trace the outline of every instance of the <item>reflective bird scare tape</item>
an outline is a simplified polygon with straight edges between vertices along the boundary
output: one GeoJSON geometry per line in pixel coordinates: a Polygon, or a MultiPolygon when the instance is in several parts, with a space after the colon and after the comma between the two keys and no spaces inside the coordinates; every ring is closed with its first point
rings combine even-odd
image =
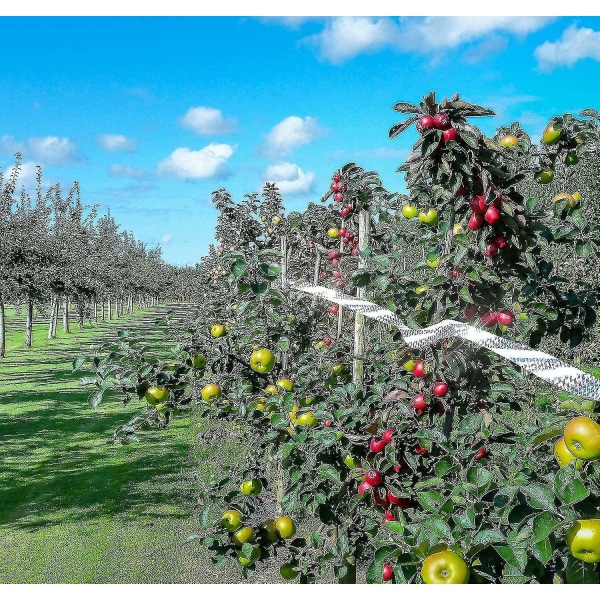
{"type": "Polygon", "coordinates": [[[288,280],[288,285],[293,288],[334,302],[368,317],[396,327],[401,333],[409,348],[420,349],[447,338],[458,337],[482,346],[509,360],[538,377],[568,392],[590,400],[600,400],[600,379],[584,372],[548,354],[531,348],[523,344],[505,339],[467,324],[451,320],[446,320],[424,329],[414,330],[409,328],[392,312],[368,301],[347,295],[335,290],[308,284],[301,284],[288,280]]]}

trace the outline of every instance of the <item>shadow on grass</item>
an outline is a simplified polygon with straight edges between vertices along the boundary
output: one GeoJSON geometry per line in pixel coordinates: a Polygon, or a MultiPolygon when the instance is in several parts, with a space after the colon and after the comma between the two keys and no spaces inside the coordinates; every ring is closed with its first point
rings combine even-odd
{"type": "MultiPolygon", "coordinates": [[[[148,433],[141,444],[129,446],[113,445],[111,436],[114,429],[129,418],[121,409],[107,414],[90,413],[86,393],[45,393],[43,397],[50,404],[49,408],[31,411],[17,417],[3,415],[0,419],[0,436],[3,440],[3,467],[0,479],[0,523],[28,529],[67,520],[71,522],[89,518],[124,513],[127,519],[140,513],[150,514],[163,505],[180,506],[182,497],[180,474],[189,456],[189,442],[181,436],[148,433]]],[[[35,394],[39,403],[41,394],[35,394]]]]}

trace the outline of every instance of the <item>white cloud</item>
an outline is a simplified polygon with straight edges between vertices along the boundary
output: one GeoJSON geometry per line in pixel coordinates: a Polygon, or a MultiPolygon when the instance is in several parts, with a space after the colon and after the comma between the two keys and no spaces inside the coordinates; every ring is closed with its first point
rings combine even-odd
{"type": "Polygon", "coordinates": [[[98,136],[97,140],[99,144],[104,150],[112,152],[135,152],[136,148],[136,143],[131,139],[119,134],[107,134],[98,136]]]}
{"type": "Polygon", "coordinates": [[[258,151],[269,159],[280,159],[289,156],[297,147],[308,144],[325,135],[326,131],[320,127],[316,119],[309,116],[303,118],[295,116],[291,116],[286,118],[271,129],[269,133],[264,136],[264,143],[258,151]]]}
{"type": "Polygon", "coordinates": [[[266,176],[267,181],[275,184],[282,194],[293,195],[301,195],[310,193],[313,189],[315,184],[315,174],[312,172],[305,172],[295,164],[285,162],[267,167],[266,176]]]}
{"type": "Polygon", "coordinates": [[[161,242],[162,244],[167,245],[173,240],[173,235],[170,234],[166,234],[162,237],[161,242]]]}
{"type": "MultiPolygon", "coordinates": [[[[543,27],[551,21],[552,17],[519,17],[503,16],[457,17],[408,17],[398,20],[388,17],[340,17],[329,20],[322,32],[305,38],[303,42],[318,48],[322,58],[333,63],[340,63],[359,54],[373,52],[389,47],[400,51],[423,54],[439,52],[483,39],[497,33],[511,34],[524,36],[543,27]]],[[[497,42],[489,47],[482,47],[487,51],[498,51],[501,47],[497,42]]]]}
{"type": "Polygon", "coordinates": [[[564,66],[571,67],[580,60],[590,58],[600,62],[600,32],[587,28],[579,28],[574,25],[565,30],[559,40],[555,42],[551,42],[547,41],[535,49],[534,55],[538,62],[539,68],[543,71],[551,71],[558,67],[564,66]]]}
{"type": "Polygon", "coordinates": [[[123,178],[140,179],[146,176],[146,173],[144,169],[118,164],[112,164],[109,169],[109,173],[111,177],[118,178],[123,178]]]}
{"type": "Polygon", "coordinates": [[[234,132],[236,123],[234,119],[225,119],[220,110],[212,108],[200,106],[189,109],[185,116],[180,120],[180,124],[184,127],[193,131],[199,135],[204,136],[226,135],[234,132]]]}
{"type": "Polygon", "coordinates": [[[35,159],[51,165],[61,165],[76,162],[80,159],[80,154],[75,144],[65,137],[48,136],[40,138],[31,138],[27,141],[32,154],[35,159]]]}
{"type": "Polygon", "coordinates": [[[216,177],[225,173],[225,163],[234,153],[236,146],[225,144],[212,143],[200,150],[194,151],[187,148],[178,148],[168,157],[159,163],[158,168],[158,174],[165,176],[171,176],[179,178],[192,179],[199,179],[216,177]]]}
{"type": "Polygon", "coordinates": [[[330,20],[322,32],[305,38],[304,41],[310,45],[318,47],[321,57],[333,63],[339,63],[358,54],[372,52],[394,43],[398,36],[399,28],[391,19],[385,18],[376,19],[368,17],[341,17],[330,20]]]}

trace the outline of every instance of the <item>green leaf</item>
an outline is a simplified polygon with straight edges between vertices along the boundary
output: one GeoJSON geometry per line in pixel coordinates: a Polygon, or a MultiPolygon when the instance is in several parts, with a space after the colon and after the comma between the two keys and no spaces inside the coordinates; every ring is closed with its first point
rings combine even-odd
{"type": "Polygon", "coordinates": [[[576,244],[576,252],[578,257],[584,257],[590,255],[592,251],[592,245],[590,240],[584,242],[580,240],[576,244]]]}
{"type": "Polygon", "coordinates": [[[459,295],[461,299],[474,305],[474,301],[472,296],[469,290],[468,286],[462,286],[459,291],[459,295]]]}
{"type": "Polygon", "coordinates": [[[531,546],[532,554],[545,565],[549,561],[552,556],[553,550],[550,540],[546,538],[536,542],[531,546]]]}
{"type": "Polygon", "coordinates": [[[404,533],[404,526],[400,523],[397,521],[387,521],[384,523],[384,527],[392,531],[401,535],[405,534],[404,533]]]}
{"type": "Polygon", "coordinates": [[[596,571],[595,564],[582,561],[577,559],[571,555],[569,555],[567,560],[566,575],[567,584],[598,584],[598,574],[596,571]]]}
{"type": "Polygon", "coordinates": [[[238,279],[242,277],[246,273],[248,268],[244,260],[238,259],[233,264],[231,268],[232,274],[238,279]]]}
{"type": "Polygon", "coordinates": [[[471,483],[477,486],[480,490],[485,489],[489,485],[492,480],[493,476],[491,472],[485,468],[481,466],[473,466],[468,469],[467,476],[467,480],[471,483]]]}
{"type": "Polygon", "coordinates": [[[274,263],[263,263],[259,265],[259,268],[263,274],[264,277],[270,280],[275,278],[279,275],[281,271],[281,267],[274,263]]]}
{"type": "Polygon", "coordinates": [[[100,389],[93,392],[90,396],[88,400],[92,408],[96,409],[101,402],[103,397],[103,395],[105,390],[100,389]]]}
{"type": "Polygon", "coordinates": [[[529,499],[530,505],[535,508],[542,508],[556,513],[556,508],[554,502],[554,498],[555,498],[553,490],[547,485],[539,483],[532,483],[521,488],[523,492],[529,499]]]}
{"type": "Polygon", "coordinates": [[[72,370],[75,371],[79,370],[81,366],[82,366],[86,359],[84,356],[79,356],[74,359],[72,364],[73,368],[72,370]]]}
{"type": "Polygon", "coordinates": [[[443,501],[443,497],[440,492],[431,490],[431,491],[417,493],[417,498],[420,504],[427,510],[432,512],[436,512],[439,506],[443,501]]]}
{"type": "Polygon", "coordinates": [[[382,577],[383,573],[383,565],[387,557],[397,549],[397,545],[387,545],[376,550],[374,558],[367,568],[366,577],[367,583],[382,583],[383,581],[382,577]]]}
{"type": "Polygon", "coordinates": [[[507,546],[493,546],[500,556],[509,564],[517,568],[521,572],[524,570],[527,563],[527,553],[525,549],[509,547],[507,546]]]}
{"type": "Polygon", "coordinates": [[[556,473],[555,477],[554,488],[557,496],[564,504],[569,505],[579,502],[587,497],[590,493],[579,477],[575,474],[573,469],[559,469],[556,473]]]}
{"type": "Polygon", "coordinates": [[[534,541],[537,542],[547,539],[551,532],[555,530],[562,522],[560,518],[549,512],[542,512],[534,517],[533,522],[534,541]]]}
{"type": "Polygon", "coordinates": [[[326,463],[319,466],[317,473],[324,479],[329,479],[334,481],[338,483],[341,482],[340,475],[336,469],[331,465],[326,463]]]}
{"type": "Polygon", "coordinates": [[[365,287],[369,282],[371,278],[371,274],[365,270],[356,270],[351,275],[351,279],[357,287],[365,287]]]}
{"type": "Polygon", "coordinates": [[[432,515],[420,523],[422,527],[426,528],[433,533],[440,539],[452,539],[452,531],[450,527],[440,516],[432,515]]]}
{"type": "MultiPolygon", "coordinates": [[[[398,102],[392,106],[392,110],[402,113],[410,114],[411,113],[415,113],[413,114],[421,113],[421,110],[419,106],[406,102],[398,102]]],[[[419,114],[419,118],[422,116],[419,114]]]]}
{"type": "Polygon", "coordinates": [[[469,529],[474,529],[476,525],[475,520],[475,512],[473,508],[469,507],[466,511],[453,514],[453,519],[456,524],[464,528],[469,529]]]}
{"type": "Polygon", "coordinates": [[[481,529],[475,536],[473,540],[474,544],[480,544],[486,546],[496,543],[505,541],[505,537],[499,532],[493,529],[481,529]]]}

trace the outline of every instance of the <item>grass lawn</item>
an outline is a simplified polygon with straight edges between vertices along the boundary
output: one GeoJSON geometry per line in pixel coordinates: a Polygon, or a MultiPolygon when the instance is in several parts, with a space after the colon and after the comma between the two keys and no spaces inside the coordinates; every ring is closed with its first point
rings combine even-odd
{"type": "MultiPolygon", "coordinates": [[[[156,308],[114,322],[87,327],[81,332],[74,324],[72,334],[63,334],[59,324],[58,339],[47,341],[44,321],[35,322],[34,349],[23,349],[24,318],[8,311],[7,357],[0,362],[0,447],[2,454],[0,477],[0,583],[197,583],[203,580],[218,581],[200,547],[179,545],[191,533],[195,533],[197,520],[192,493],[188,491],[194,459],[189,455],[196,435],[191,418],[179,418],[166,430],[142,434],[142,442],[128,446],[112,444],[111,434],[117,426],[147,407],[136,401],[124,408],[119,398],[108,398],[94,411],[86,401],[91,388],[83,388],[70,368],[74,357],[123,327],[142,334],[155,349],[164,346],[163,333],[155,329],[155,318],[168,309],[156,308]]],[[[182,306],[173,308],[182,315],[188,309],[182,306]]]]}

